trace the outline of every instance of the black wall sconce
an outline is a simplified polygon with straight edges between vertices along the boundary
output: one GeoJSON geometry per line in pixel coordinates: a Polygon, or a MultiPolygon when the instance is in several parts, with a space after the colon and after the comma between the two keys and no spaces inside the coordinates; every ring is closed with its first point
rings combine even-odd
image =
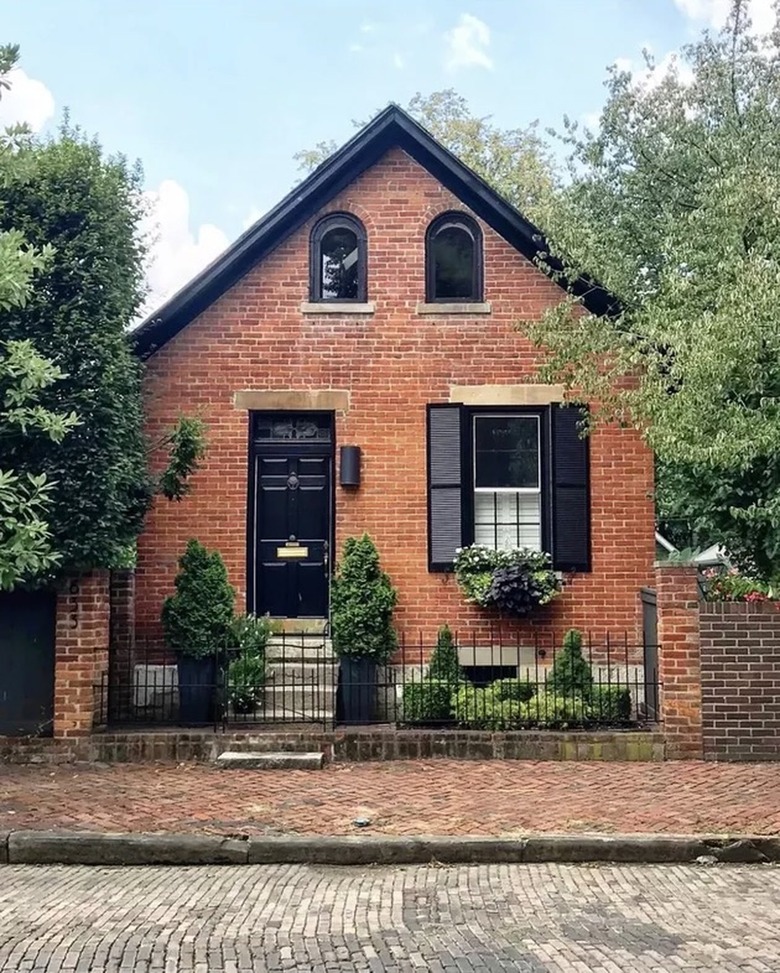
{"type": "Polygon", "coordinates": [[[343,487],[359,487],[361,474],[361,449],[357,446],[349,445],[340,447],[340,485],[343,487]]]}

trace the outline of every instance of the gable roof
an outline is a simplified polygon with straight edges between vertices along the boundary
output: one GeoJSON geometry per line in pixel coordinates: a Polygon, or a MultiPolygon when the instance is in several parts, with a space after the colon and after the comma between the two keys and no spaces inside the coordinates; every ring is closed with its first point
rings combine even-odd
{"type": "MultiPolygon", "coordinates": [[[[508,242],[532,261],[548,250],[541,231],[475,173],[435,139],[407,113],[392,103],[316,169],[192,280],[140,324],[131,335],[137,353],[145,358],[153,354],[226,291],[255,265],[393,147],[400,147],[508,242]]],[[[617,305],[616,299],[593,281],[576,280],[570,288],[593,314],[606,314],[617,305]]]]}

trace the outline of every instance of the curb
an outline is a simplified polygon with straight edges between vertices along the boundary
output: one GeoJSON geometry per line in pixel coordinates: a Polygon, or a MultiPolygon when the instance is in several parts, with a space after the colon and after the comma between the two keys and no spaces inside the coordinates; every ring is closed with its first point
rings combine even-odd
{"type": "Polygon", "coordinates": [[[765,863],[780,862],[780,837],[764,836],[574,835],[539,834],[525,838],[352,836],[285,836],[234,838],[213,835],[108,833],[65,831],[0,831],[0,864],[161,865],[285,864],[361,865],[376,864],[423,864],[433,862],[448,864],[534,863],[765,863]]]}

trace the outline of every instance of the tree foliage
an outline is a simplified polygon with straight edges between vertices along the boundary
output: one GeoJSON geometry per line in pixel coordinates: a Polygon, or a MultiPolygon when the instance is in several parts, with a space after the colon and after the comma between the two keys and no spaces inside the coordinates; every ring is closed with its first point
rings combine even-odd
{"type": "MultiPolygon", "coordinates": [[[[521,128],[502,128],[496,125],[490,116],[481,117],[472,114],[467,101],[453,89],[444,89],[428,95],[416,94],[405,109],[439,141],[532,220],[543,225],[557,186],[557,176],[553,158],[535,123],[521,128]]],[[[334,140],[317,143],[314,148],[298,152],[295,157],[303,171],[311,171],[331,155],[338,147],[334,140]]],[[[362,127],[363,122],[356,122],[356,127],[362,127]]]]}
{"type": "Polygon", "coordinates": [[[140,175],[120,158],[105,158],[100,145],[66,124],[55,139],[32,147],[26,176],[5,189],[0,226],[14,229],[37,248],[54,248],[23,305],[8,309],[3,316],[3,333],[10,340],[31,340],[40,354],[58,363],[63,375],[57,383],[40,390],[40,406],[78,414],[81,423],[55,448],[45,439],[30,440],[21,429],[3,443],[3,456],[17,472],[42,471],[52,480],[50,520],[53,545],[60,555],[63,568],[112,566],[120,561],[138,533],[150,499],[152,484],[147,471],[147,449],[142,430],[141,372],[125,333],[142,300],[144,247],[137,229],[142,206],[140,175]]]}
{"type": "Polygon", "coordinates": [[[568,277],[591,274],[619,299],[611,316],[596,319],[581,312],[576,300],[567,301],[530,331],[551,355],[543,374],[602,404],[594,419],[615,418],[640,428],[659,459],[667,513],[685,513],[738,556],[770,575],[780,566],[780,329],[776,324],[780,293],[780,30],[759,38],[749,28],[744,0],[733,0],[729,23],[719,35],[707,33],[681,51],[678,63],[667,72],[652,71],[647,81],[613,68],[607,83],[608,97],[596,133],[567,124],[564,137],[571,151],[570,181],[546,225],[568,277]]]}

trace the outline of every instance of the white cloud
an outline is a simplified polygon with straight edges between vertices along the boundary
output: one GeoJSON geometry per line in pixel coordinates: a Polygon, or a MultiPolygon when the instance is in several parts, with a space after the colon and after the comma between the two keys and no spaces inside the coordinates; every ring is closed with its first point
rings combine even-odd
{"type": "Polygon", "coordinates": [[[457,25],[444,34],[446,49],[445,65],[449,70],[456,70],[460,68],[479,67],[492,70],[493,62],[488,53],[490,42],[490,29],[483,21],[470,14],[461,14],[457,25]]]}
{"type": "Polygon", "coordinates": [[[260,219],[268,211],[262,210],[258,207],[253,205],[250,209],[249,212],[242,223],[242,229],[246,230],[260,219]]]}
{"type": "Polygon", "coordinates": [[[43,82],[30,78],[22,69],[14,69],[9,74],[10,90],[3,90],[0,102],[0,128],[20,123],[26,123],[35,132],[39,132],[53,116],[55,111],[55,103],[53,95],[43,82]]]}
{"type": "MultiPolygon", "coordinates": [[[[725,23],[731,10],[732,0],[674,0],[675,4],[683,15],[692,20],[717,29],[721,28],[725,23]]],[[[756,33],[766,33],[774,26],[774,0],[749,0],[748,11],[756,33]]]]}
{"type": "Polygon", "coordinates": [[[190,225],[190,204],[188,194],[178,182],[169,179],[162,182],[157,189],[146,193],[150,206],[143,228],[150,235],[152,243],[147,266],[147,280],[150,290],[145,309],[150,312],[190,280],[228,246],[229,240],[224,232],[212,224],[203,224],[194,230],[190,225]]]}

